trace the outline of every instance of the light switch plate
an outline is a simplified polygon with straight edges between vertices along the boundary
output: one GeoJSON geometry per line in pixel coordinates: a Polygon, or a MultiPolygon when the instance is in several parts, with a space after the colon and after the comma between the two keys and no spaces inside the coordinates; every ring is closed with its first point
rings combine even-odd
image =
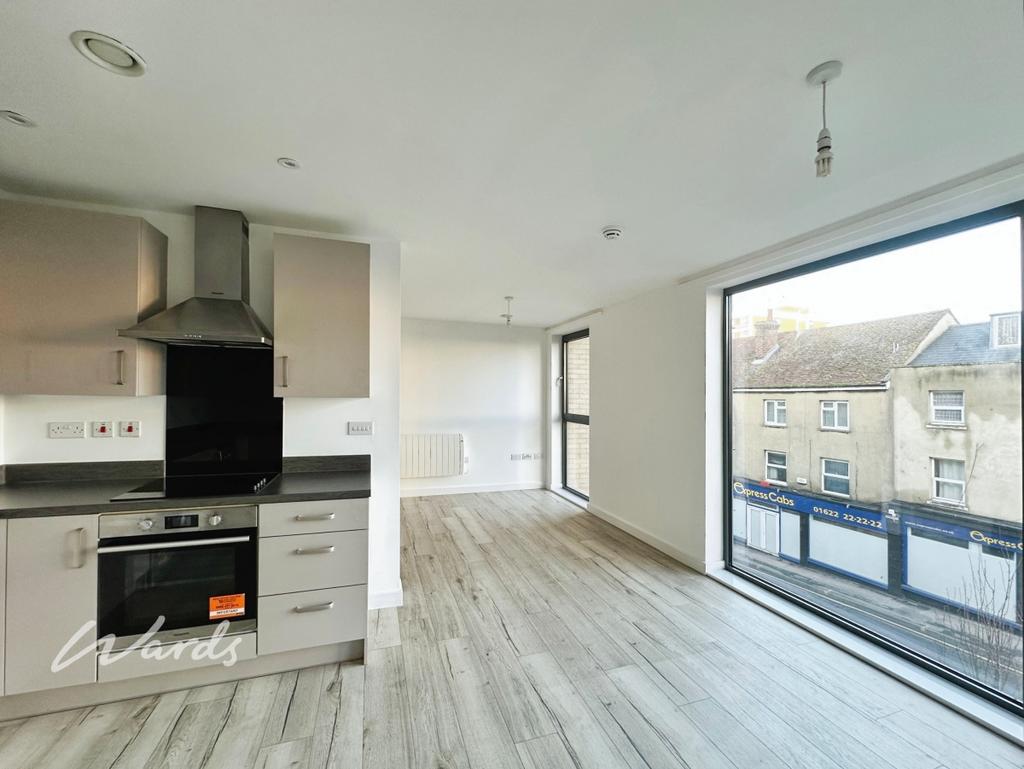
{"type": "Polygon", "coordinates": [[[96,438],[109,438],[113,437],[113,421],[93,421],[91,424],[91,437],[96,438]]]}
{"type": "Polygon", "coordinates": [[[85,423],[81,421],[71,422],[48,422],[48,437],[52,439],[60,439],[85,438],[85,423]]]}
{"type": "Polygon", "coordinates": [[[140,437],[141,429],[141,423],[136,420],[123,420],[118,423],[119,429],[119,437],[126,438],[135,438],[140,437]]]}
{"type": "Polygon", "coordinates": [[[347,429],[348,435],[367,436],[373,435],[374,425],[373,421],[351,421],[347,423],[347,429]]]}

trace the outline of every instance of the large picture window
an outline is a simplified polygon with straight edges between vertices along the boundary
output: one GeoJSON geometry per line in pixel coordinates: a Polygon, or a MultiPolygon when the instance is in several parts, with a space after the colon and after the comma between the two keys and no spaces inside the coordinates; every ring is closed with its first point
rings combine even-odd
{"type": "Polygon", "coordinates": [[[1024,714],[1024,531],[1022,525],[1021,303],[1022,202],[888,241],[729,289],[726,293],[726,495],[729,520],[725,545],[728,568],[1014,711],[1024,714]]]}

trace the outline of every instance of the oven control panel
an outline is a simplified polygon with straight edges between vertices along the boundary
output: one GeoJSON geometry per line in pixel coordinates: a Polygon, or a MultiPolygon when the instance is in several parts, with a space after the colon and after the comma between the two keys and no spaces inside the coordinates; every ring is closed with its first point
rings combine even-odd
{"type": "Polygon", "coordinates": [[[222,529],[256,528],[257,522],[257,506],[247,505],[242,506],[164,511],[155,511],[103,514],[99,518],[99,538],[133,537],[175,533],[184,533],[222,529]]]}

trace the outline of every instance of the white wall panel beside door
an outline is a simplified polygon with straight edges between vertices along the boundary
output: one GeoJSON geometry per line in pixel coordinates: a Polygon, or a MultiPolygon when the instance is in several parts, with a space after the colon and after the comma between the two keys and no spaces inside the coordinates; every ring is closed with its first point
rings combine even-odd
{"type": "Polygon", "coordinates": [[[5,604],[6,590],[2,588],[6,585],[7,528],[8,524],[7,520],[0,520],[0,696],[4,695],[4,653],[5,623],[6,609],[5,604]]]}

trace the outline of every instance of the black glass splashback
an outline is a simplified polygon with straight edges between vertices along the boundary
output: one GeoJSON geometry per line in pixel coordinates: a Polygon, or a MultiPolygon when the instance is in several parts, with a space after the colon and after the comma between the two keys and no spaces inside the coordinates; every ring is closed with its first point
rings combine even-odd
{"type": "Polygon", "coordinates": [[[283,401],[273,396],[273,350],[184,346],[170,346],[167,351],[166,476],[245,474],[275,474],[281,471],[283,401]]]}

